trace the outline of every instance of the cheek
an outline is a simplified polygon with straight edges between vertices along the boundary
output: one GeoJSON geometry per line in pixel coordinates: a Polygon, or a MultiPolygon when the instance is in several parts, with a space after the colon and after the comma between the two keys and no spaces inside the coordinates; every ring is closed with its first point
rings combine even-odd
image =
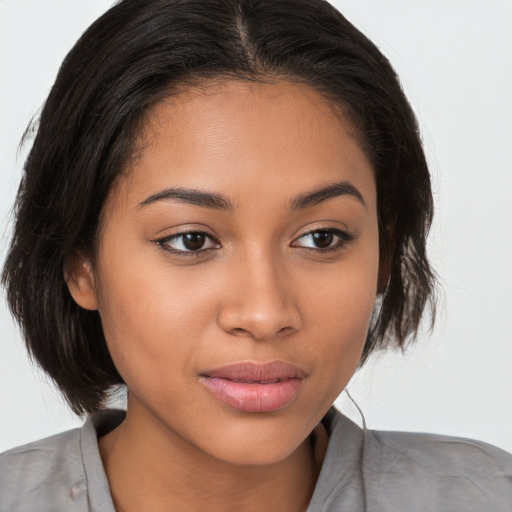
{"type": "Polygon", "coordinates": [[[321,286],[310,286],[308,296],[308,322],[317,342],[309,348],[321,353],[320,357],[326,369],[331,368],[331,381],[339,381],[343,388],[357,367],[366,339],[371,316],[375,305],[378,269],[378,253],[375,242],[362,247],[358,254],[339,265],[334,266],[328,274],[322,278],[321,286]]]}
{"type": "Polygon", "coordinates": [[[151,382],[158,367],[168,369],[157,377],[166,379],[177,372],[185,374],[192,364],[191,357],[203,338],[200,331],[206,328],[205,321],[214,315],[206,291],[201,285],[202,280],[185,268],[171,271],[167,265],[162,265],[162,259],[157,255],[158,265],[142,251],[138,254],[134,251],[118,251],[117,254],[126,254],[130,257],[117,257],[115,261],[104,258],[101,265],[99,295],[100,313],[107,343],[116,367],[129,387],[136,386],[136,380],[151,382]]]}
{"type": "MultiPolygon", "coordinates": [[[[373,287],[368,289],[367,293],[359,286],[351,286],[347,279],[337,281],[343,290],[332,294],[324,294],[315,298],[314,303],[314,310],[311,311],[312,319],[316,326],[316,335],[319,339],[319,345],[324,351],[323,357],[326,364],[337,363],[349,364],[354,361],[354,369],[358,361],[366,339],[369,324],[375,301],[375,294],[370,291],[373,287]]],[[[350,278],[355,279],[356,275],[350,278]]]]}
{"type": "Polygon", "coordinates": [[[347,258],[333,265],[328,269],[316,276],[317,285],[312,281],[308,287],[309,295],[308,302],[314,315],[318,317],[324,315],[324,321],[317,324],[318,328],[322,330],[322,323],[331,328],[335,326],[343,332],[350,333],[356,333],[366,329],[374,306],[377,290],[378,267],[379,263],[377,236],[367,237],[358,244],[357,249],[347,253],[347,258]]]}

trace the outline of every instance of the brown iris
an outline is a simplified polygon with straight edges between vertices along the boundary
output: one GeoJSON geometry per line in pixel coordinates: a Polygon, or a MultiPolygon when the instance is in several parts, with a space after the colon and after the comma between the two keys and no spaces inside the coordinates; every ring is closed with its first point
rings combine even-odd
{"type": "Polygon", "coordinates": [[[332,244],[334,236],[332,232],[326,231],[317,231],[312,234],[313,236],[314,244],[319,248],[326,248],[330,246],[332,244]]]}
{"type": "Polygon", "coordinates": [[[198,250],[202,248],[206,240],[206,236],[202,233],[187,233],[182,235],[183,239],[183,245],[189,250],[198,250]]]}

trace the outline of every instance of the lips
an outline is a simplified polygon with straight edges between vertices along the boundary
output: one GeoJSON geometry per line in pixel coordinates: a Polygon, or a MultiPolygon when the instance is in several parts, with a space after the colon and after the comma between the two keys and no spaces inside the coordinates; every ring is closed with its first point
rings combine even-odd
{"type": "Polygon", "coordinates": [[[299,392],[306,375],[304,371],[295,366],[283,361],[273,361],[265,364],[250,362],[241,362],[206,371],[201,376],[201,381],[205,386],[217,399],[230,406],[241,411],[258,413],[275,411],[285,407],[293,402],[299,392]]]}

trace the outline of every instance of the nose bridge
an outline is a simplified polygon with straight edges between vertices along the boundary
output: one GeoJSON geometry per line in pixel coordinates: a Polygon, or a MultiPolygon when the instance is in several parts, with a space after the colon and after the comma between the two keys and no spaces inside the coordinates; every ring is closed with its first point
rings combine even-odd
{"type": "Polygon", "coordinates": [[[226,283],[227,289],[226,298],[221,308],[219,320],[222,328],[231,334],[249,337],[260,340],[267,339],[295,331],[300,325],[300,316],[296,306],[290,284],[286,278],[286,273],[279,256],[274,253],[270,248],[269,249],[247,250],[232,261],[229,273],[230,277],[226,283]]]}

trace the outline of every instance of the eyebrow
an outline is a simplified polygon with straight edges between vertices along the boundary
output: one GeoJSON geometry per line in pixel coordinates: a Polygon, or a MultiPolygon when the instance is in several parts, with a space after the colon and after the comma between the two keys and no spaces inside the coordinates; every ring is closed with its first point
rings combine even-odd
{"type": "Polygon", "coordinates": [[[347,181],[335,183],[298,195],[293,201],[291,207],[292,210],[296,210],[305,209],[319,204],[327,200],[341,196],[348,195],[354,197],[366,208],[366,204],[362,195],[356,187],[347,181]]]}
{"type": "Polygon", "coordinates": [[[138,207],[144,207],[159,201],[166,200],[173,200],[205,208],[221,210],[233,210],[234,208],[230,200],[219,194],[192,189],[180,188],[168,188],[150,196],[140,203],[138,207]]]}
{"type": "MultiPolygon", "coordinates": [[[[207,192],[195,189],[181,188],[168,188],[151,195],[137,206],[144,207],[159,201],[168,200],[172,200],[206,208],[227,211],[234,211],[233,203],[227,198],[217,193],[207,192]]],[[[335,183],[300,194],[291,202],[291,210],[302,210],[319,204],[330,199],[345,195],[349,195],[356,198],[364,207],[367,207],[362,195],[357,188],[347,181],[335,183]]]]}

